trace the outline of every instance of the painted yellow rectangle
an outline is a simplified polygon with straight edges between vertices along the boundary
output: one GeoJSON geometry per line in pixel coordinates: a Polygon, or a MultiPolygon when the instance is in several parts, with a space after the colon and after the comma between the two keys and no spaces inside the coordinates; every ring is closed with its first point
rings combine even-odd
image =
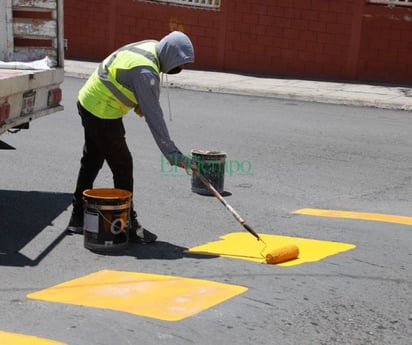
{"type": "Polygon", "coordinates": [[[293,214],[309,215],[314,216],[351,219],[385,222],[408,225],[412,225],[412,217],[388,214],[372,213],[363,212],[343,211],[337,210],[321,209],[305,208],[294,211],[293,214]]]}
{"type": "Polygon", "coordinates": [[[351,244],[318,240],[312,239],[263,234],[258,234],[263,241],[258,241],[249,234],[244,232],[237,232],[228,234],[221,237],[220,240],[195,247],[189,249],[188,252],[222,256],[258,262],[265,262],[265,255],[278,248],[292,244],[296,245],[299,249],[299,255],[297,259],[292,260],[276,265],[283,266],[289,266],[301,264],[307,262],[312,262],[321,260],[329,256],[355,248],[355,245],[351,244]]]}
{"type": "Polygon", "coordinates": [[[248,290],[245,287],[203,280],[172,276],[119,271],[103,270],[39,291],[29,294],[28,298],[48,301],[115,310],[168,321],[177,321],[200,312],[248,290]]]}
{"type": "Polygon", "coordinates": [[[53,340],[42,338],[36,336],[13,333],[2,331],[0,331],[0,344],[3,345],[65,345],[64,343],[58,342],[53,340]]]}

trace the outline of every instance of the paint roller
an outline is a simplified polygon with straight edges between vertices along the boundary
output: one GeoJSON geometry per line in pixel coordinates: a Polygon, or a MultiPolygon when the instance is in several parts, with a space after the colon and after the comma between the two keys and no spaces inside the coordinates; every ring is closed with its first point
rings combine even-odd
{"type": "MultiPolygon", "coordinates": [[[[245,221],[227,202],[206,177],[199,173],[198,169],[192,171],[198,176],[201,181],[213,194],[222,204],[234,217],[243,227],[259,241],[260,241],[266,245],[266,244],[260,237],[245,221]]],[[[290,244],[273,250],[266,255],[265,259],[267,264],[277,264],[281,263],[295,259],[299,256],[299,249],[295,244],[290,244]]]]}
{"type": "Polygon", "coordinates": [[[292,244],[290,244],[276,249],[267,254],[266,255],[265,259],[267,264],[277,264],[289,261],[298,258],[299,254],[299,249],[296,245],[292,244]]]}

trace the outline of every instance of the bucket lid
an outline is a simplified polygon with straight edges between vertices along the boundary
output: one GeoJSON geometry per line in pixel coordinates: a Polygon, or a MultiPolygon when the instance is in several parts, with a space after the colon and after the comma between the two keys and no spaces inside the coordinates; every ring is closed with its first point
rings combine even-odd
{"type": "Polygon", "coordinates": [[[222,155],[226,156],[226,152],[223,151],[207,150],[193,149],[192,148],[191,153],[197,155],[214,156],[222,156],[222,155]]]}
{"type": "Polygon", "coordinates": [[[130,198],[132,195],[132,193],[126,190],[113,188],[99,188],[97,189],[88,189],[83,192],[83,195],[86,197],[102,199],[113,199],[126,198],[130,198]]]}

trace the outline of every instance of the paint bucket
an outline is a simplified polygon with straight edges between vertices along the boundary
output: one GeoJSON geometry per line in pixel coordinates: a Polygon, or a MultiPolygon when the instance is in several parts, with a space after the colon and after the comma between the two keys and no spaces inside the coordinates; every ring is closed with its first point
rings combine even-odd
{"type": "MultiPolygon", "coordinates": [[[[208,179],[216,190],[220,193],[222,193],[224,189],[224,183],[225,165],[226,153],[221,151],[204,151],[195,149],[191,151],[192,157],[192,164],[195,164],[198,168],[199,173],[208,179]]],[[[213,195],[213,193],[207,188],[196,174],[192,174],[192,191],[199,194],[204,195],[213,195]]]]}
{"type": "Polygon", "coordinates": [[[102,251],[108,251],[117,250],[125,247],[128,243],[128,231],[130,214],[130,210],[132,193],[128,191],[120,189],[112,189],[103,188],[99,189],[88,189],[83,192],[84,207],[84,247],[91,250],[102,251]]]}

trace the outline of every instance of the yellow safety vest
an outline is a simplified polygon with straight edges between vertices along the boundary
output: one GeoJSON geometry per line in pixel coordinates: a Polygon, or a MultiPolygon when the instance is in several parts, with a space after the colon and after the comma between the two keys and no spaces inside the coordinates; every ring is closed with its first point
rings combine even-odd
{"type": "Polygon", "coordinates": [[[96,69],[79,92],[79,102],[86,110],[98,117],[104,119],[115,119],[120,118],[127,114],[130,110],[138,105],[136,98],[131,90],[120,84],[116,79],[118,69],[122,70],[126,70],[141,66],[147,66],[152,67],[158,74],[160,71],[159,60],[155,48],[158,41],[148,40],[130,44],[119,49],[107,57],[96,69]]]}

